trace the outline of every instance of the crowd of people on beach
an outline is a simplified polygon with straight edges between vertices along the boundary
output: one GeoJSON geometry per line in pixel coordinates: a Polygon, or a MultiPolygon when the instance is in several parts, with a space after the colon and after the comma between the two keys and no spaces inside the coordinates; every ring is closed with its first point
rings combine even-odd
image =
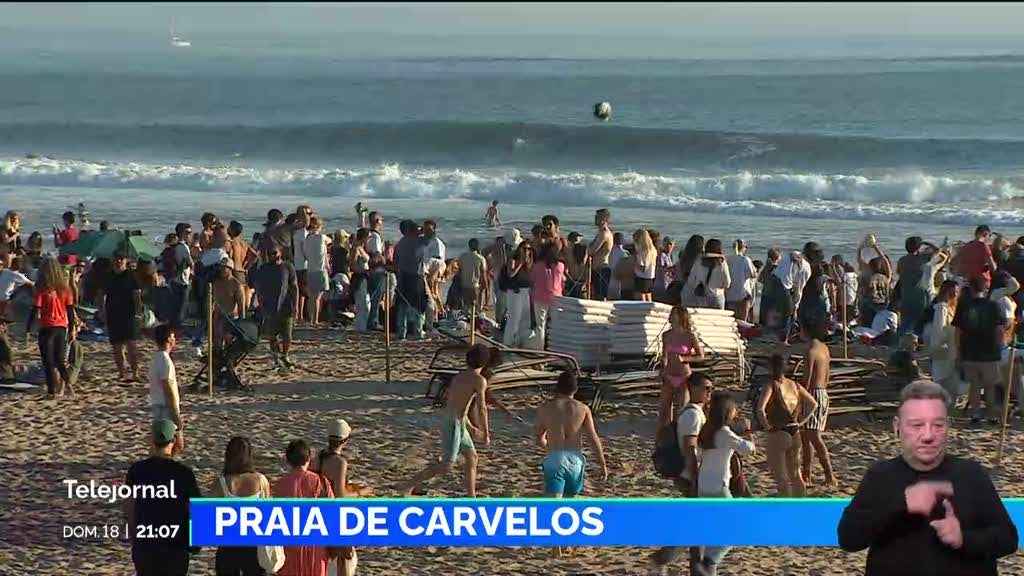
{"type": "MultiPolygon", "coordinates": [[[[241,223],[203,213],[198,233],[187,223],[178,223],[154,258],[132,258],[126,246],[107,257],[77,257],[63,250],[91,232],[79,232],[73,211],[63,214],[64,227],[52,230],[57,254],[46,254],[38,231],[23,241],[18,212],[8,211],[0,228],[0,378],[15,380],[16,364],[7,333],[13,311],[25,310],[25,336],[35,329],[48,397],[74,396],[77,373],[84,361],[78,339],[99,325],[110,344],[121,382],[141,382],[138,342],[146,335],[157,343],[148,374],[154,457],[132,467],[130,483],[192,474],[165,462],[184,448],[184,422],[172,353],[179,337],[192,336],[194,347],[205,334],[206,292],[212,295],[214,348],[226,346],[236,322],[257,321],[275,368],[290,369],[294,325],[349,325],[357,332],[383,331],[385,321],[397,339],[426,339],[446,320],[474,321],[506,346],[543,349],[555,297],[661,302],[673,306],[660,353],[661,386],[656,444],[676,453],[674,482],[685,496],[724,497],[744,495],[741,458],[754,450],[751,421],[739,417],[735,399],[714,389],[711,377],[692,369],[706,354],[691,325],[689,308],[729,309],[743,332],[776,334],[782,349],[797,336],[807,343],[802,383],[789,380],[784,355],[769,358],[770,378],[752,410],[755,421],[766,434],[765,450],[779,496],[802,496],[811,482],[812,456],[816,456],[829,486],[837,484],[823,437],[829,412],[829,345],[849,332],[865,344],[895,346],[908,353],[925,350],[931,358],[931,376],[955,399],[967,392],[966,409],[973,422],[994,421],[1011,393],[1024,398],[1024,378],[1015,370],[1008,389],[1003,380],[1024,302],[1024,236],[1012,243],[981,225],[970,242],[938,245],[910,236],[896,264],[871,233],[865,237],[853,263],[838,255],[827,258],[819,244],[809,241],[799,250],[770,248],[764,261],[752,259],[742,238],[728,244],[693,234],[677,253],[675,240],[648,228],[614,233],[609,209],[595,211],[593,240],[561,230],[558,216],[547,214],[525,236],[513,226],[491,240],[470,239],[463,254],[451,259],[434,221],[400,220],[397,242],[387,241],[383,214],[356,205],[356,232],[324,233],[324,218],[305,204],[288,214],[270,209],[264,227],[246,242],[241,223]]],[[[330,421],[326,449],[315,457],[303,440],[290,443],[285,455],[292,472],[272,485],[253,468],[250,441],[239,436],[228,443],[223,474],[211,491],[217,495],[295,497],[366,496],[372,491],[348,482],[348,464],[340,454],[352,430],[344,420],[330,421]]],[[[467,495],[476,495],[477,456],[474,442],[491,443],[485,389],[497,356],[491,348],[476,345],[467,352],[466,369],[451,381],[441,427],[441,457],[400,487],[405,495],[417,494],[426,480],[446,474],[462,455],[467,495]]],[[[568,372],[557,380],[556,398],[537,412],[536,435],[549,454],[542,464],[546,494],[571,497],[583,491],[585,439],[594,449],[604,478],[609,474],[589,407],[573,399],[578,383],[568,372]]],[[[330,557],[354,565],[355,550],[287,550],[283,574],[322,574],[330,557]]],[[[223,550],[217,556],[218,574],[260,574],[255,551],[223,550]]],[[[728,549],[690,549],[692,571],[712,575],[728,549]]],[[[160,554],[188,564],[187,540],[170,552],[138,543],[139,574],[160,554]]],[[[685,553],[683,548],[660,550],[653,560],[663,566],[685,553]]],[[[492,229],[502,226],[495,202],[484,217],[492,229]]],[[[179,512],[141,507],[134,518],[179,512]]]]}

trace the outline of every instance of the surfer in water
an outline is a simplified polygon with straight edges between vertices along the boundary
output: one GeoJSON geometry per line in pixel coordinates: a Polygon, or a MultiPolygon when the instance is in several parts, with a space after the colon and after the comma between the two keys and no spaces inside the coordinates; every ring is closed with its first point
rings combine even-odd
{"type": "Polygon", "coordinates": [[[501,223],[498,211],[498,201],[494,200],[488,209],[486,215],[486,219],[489,227],[494,228],[500,227],[501,223]]]}

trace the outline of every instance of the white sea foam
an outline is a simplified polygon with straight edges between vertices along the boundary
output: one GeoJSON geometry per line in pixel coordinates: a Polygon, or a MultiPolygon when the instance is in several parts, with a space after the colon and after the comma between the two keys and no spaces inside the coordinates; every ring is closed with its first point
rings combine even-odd
{"type": "Polygon", "coordinates": [[[990,222],[1004,224],[1024,224],[1024,212],[1007,203],[1008,199],[1024,197],[1024,186],[1016,180],[907,173],[873,177],[851,174],[780,174],[744,172],[720,176],[643,174],[630,171],[618,173],[552,173],[506,170],[463,170],[412,168],[389,163],[372,169],[348,170],[333,168],[270,168],[238,165],[214,166],[126,162],[114,163],[36,157],[0,160],[0,185],[126,189],[224,191],[258,194],[286,194],[405,199],[464,199],[486,201],[497,199],[507,203],[582,206],[623,206],[740,214],[955,223],[990,222]]]}

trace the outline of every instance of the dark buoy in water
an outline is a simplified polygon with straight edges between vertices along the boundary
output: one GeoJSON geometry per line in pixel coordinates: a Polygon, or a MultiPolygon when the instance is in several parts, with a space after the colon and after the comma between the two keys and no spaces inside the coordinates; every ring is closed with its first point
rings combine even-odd
{"type": "Polygon", "coordinates": [[[611,116],[611,107],[610,103],[606,102],[599,102],[594,105],[594,110],[593,115],[599,120],[604,122],[609,120],[611,116]]]}

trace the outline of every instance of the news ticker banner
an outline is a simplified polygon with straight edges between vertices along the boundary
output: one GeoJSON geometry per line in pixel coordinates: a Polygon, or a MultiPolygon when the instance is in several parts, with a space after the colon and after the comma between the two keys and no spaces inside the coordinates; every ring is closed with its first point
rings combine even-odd
{"type": "MultiPolygon", "coordinates": [[[[696,545],[715,546],[837,546],[837,525],[850,499],[576,499],[192,499],[191,506],[190,542],[196,546],[312,545],[397,546],[642,546],[696,545]]],[[[1015,524],[1024,527],[1024,499],[1003,500],[1015,524]]]]}

